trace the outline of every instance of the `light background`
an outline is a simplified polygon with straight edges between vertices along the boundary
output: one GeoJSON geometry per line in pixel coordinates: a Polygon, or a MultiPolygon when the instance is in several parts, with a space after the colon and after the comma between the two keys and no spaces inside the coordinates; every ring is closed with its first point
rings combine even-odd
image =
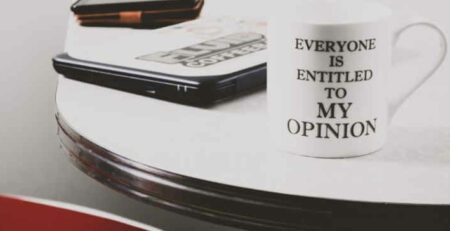
{"type": "MultiPolygon", "coordinates": [[[[128,198],[107,188],[80,172],[71,165],[60,148],[56,138],[55,107],[54,101],[57,77],[51,65],[51,57],[63,51],[70,1],[57,1],[43,0],[41,1],[10,1],[3,6],[0,18],[0,193],[18,194],[68,202],[95,208],[110,212],[143,222],[167,230],[235,230],[175,214],[128,198]]],[[[450,32],[450,3],[446,0],[382,0],[384,2],[415,11],[441,25],[445,32],[450,32]]],[[[439,97],[440,93],[427,94],[427,86],[423,86],[407,103],[406,108],[422,104],[425,111],[438,114],[439,110],[434,103],[433,97],[439,97]]],[[[450,66],[448,60],[431,81],[438,83],[449,77],[442,73],[449,73],[450,66]]],[[[442,86],[442,92],[448,91],[449,86],[442,86]]],[[[236,3],[231,7],[240,7],[236,3]]]]}

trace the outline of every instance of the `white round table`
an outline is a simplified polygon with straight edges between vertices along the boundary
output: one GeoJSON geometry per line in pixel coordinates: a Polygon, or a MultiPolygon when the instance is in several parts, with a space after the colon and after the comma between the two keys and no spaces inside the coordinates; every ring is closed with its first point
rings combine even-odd
{"type": "Polygon", "coordinates": [[[437,216],[450,215],[450,129],[442,127],[392,127],[389,142],[381,152],[358,158],[332,160],[307,158],[277,151],[271,147],[267,128],[265,106],[265,92],[259,92],[209,108],[196,108],[130,94],[83,83],[60,77],[56,99],[58,111],[57,118],[60,127],[59,136],[64,147],[71,154],[73,162],[83,171],[107,185],[137,198],[201,218],[246,228],[261,227],[269,229],[280,227],[285,229],[320,228],[336,225],[336,216],[353,218],[357,214],[385,214],[384,221],[400,222],[429,221],[437,216]],[[416,216],[422,219],[409,219],[416,216]]]}
{"type": "MultiPolygon", "coordinates": [[[[450,226],[450,113],[448,105],[450,94],[443,86],[450,83],[449,73],[438,72],[436,77],[419,90],[399,111],[392,124],[388,143],[382,151],[366,156],[347,159],[315,159],[280,152],[273,148],[268,134],[265,92],[260,91],[208,108],[196,108],[131,94],[71,80],[60,76],[56,98],[59,135],[63,147],[69,153],[74,164],[87,174],[112,188],[144,201],[199,218],[248,229],[287,230],[382,230],[388,228],[420,230],[449,230],[450,226]]],[[[393,76],[401,78],[421,72],[410,68],[423,65],[423,59],[413,60],[416,54],[406,50],[393,60],[398,64],[393,76]]],[[[71,28],[69,33],[68,48],[70,52],[71,41],[90,43],[82,36],[113,36],[116,31],[111,29],[107,31],[71,28]]],[[[404,83],[394,78],[389,88],[398,89],[404,83]]]]}

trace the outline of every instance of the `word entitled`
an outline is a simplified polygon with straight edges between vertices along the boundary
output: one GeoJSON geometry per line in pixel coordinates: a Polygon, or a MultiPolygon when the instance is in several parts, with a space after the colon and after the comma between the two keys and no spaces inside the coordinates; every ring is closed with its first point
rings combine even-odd
{"type": "Polygon", "coordinates": [[[372,79],[373,75],[373,70],[360,70],[349,72],[351,71],[321,71],[301,69],[297,69],[297,80],[324,83],[348,83],[355,82],[368,81],[372,79]]]}

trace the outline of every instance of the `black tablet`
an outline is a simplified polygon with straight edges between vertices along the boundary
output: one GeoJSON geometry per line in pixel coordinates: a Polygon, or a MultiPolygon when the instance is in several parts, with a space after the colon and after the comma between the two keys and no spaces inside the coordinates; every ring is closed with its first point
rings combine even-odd
{"type": "Polygon", "coordinates": [[[73,58],[65,53],[54,57],[53,64],[56,71],[68,78],[102,86],[116,89],[147,96],[190,105],[206,106],[224,99],[230,98],[246,91],[265,87],[266,79],[266,65],[263,64],[247,68],[240,71],[224,75],[193,77],[184,77],[149,71],[82,60],[73,58]]]}
{"type": "Polygon", "coordinates": [[[56,56],[53,60],[54,66],[57,72],[69,78],[151,97],[192,105],[207,105],[239,94],[245,91],[265,87],[266,77],[266,43],[264,22],[237,18],[203,18],[198,20],[183,23],[157,30],[109,30],[101,33],[94,30],[83,30],[77,24],[68,39],[67,53],[56,56]]]}

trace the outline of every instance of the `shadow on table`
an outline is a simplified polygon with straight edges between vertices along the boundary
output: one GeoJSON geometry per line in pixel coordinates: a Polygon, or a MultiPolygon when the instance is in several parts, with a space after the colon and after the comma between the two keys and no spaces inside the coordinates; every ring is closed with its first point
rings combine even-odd
{"type": "Polygon", "coordinates": [[[390,129],[387,145],[380,151],[372,155],[368,155],[360,158],[367,159],[373,159],[378,161],[380,160],[384,162],[400,162],[410,164],[421,164],[448,165],[450,162],[450,128],[432,127],[395,127],[395,126],[390,129]]]}

